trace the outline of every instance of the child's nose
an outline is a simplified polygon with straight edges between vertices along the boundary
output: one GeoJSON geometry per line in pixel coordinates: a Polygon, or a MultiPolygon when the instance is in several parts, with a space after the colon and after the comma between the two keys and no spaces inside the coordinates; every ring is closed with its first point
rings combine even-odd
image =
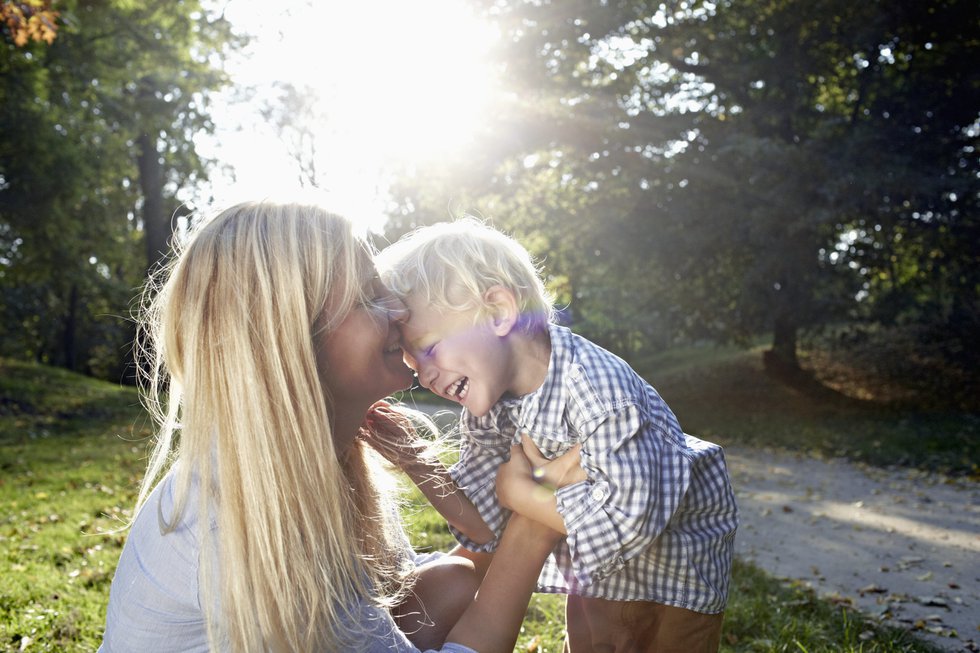
{"type": "Polygon", "coordinates": [[[422,363],[416,362],[417,366],[415,367],[420,384],[429,389],[431,389],[435,381],[438,376],[438,372],[433,365],[426,363],[422,363]]]}

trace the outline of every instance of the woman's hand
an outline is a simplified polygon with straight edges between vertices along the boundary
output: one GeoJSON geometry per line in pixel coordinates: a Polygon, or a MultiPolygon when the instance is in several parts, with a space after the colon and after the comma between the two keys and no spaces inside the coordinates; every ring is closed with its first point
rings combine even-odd
{"type": "Polygon", "coordinates": [[[378,401],[369,408],[359,432],[359,437],[366,442],[390,463],[406,471],[410,468],[424,462],[426,445],[418,439],[415,429],[410,420],[385,401],[378,401]]]}
{"type": "Polygon", "coordinates": [[[540,450],[528,435],[523,435],[522,440],[522,450],[531,467],[534,480],[553,489],[559,489],[568,485],[587,480],[586,472],[581,466],[581,444],[576,444],[563,454],[555,459],[550,460],[544,457],[540,450]]]}
{"type": "Polygon", "coordinates": [[[475,506],[456,485],[445,466],[430,450],[428,444],[418,437],[411,421],[385,401],[379,401],[372,405],[360,430],[360,437],[392,464],[399,468],[412,480],[433,506],[450,524],[474,542],[481,544],[487,543],[495,537],[494,532],[486,525],[475,506]]]}

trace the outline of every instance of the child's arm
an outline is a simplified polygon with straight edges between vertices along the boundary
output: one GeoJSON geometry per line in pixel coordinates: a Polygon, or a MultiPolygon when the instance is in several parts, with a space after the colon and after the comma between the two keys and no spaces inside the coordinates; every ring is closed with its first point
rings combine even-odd
{"type": "Polygon", "coordinates": [[[580,464],[580,445],[576,445],[554,460],[547,460],[526,434],[522,439],[522,448],[513,448],[510,461],[500,467],[497,478],[497,494],[502,505],[512,511],[530,518],[563,534],[567,534],[564,520],[557,508],[557,502],[554,492],[561,487],[586,480],[586,475],[580,464]]]}
{"type": "Polygon", "coordinates": [[[426,455],[426,445],[416,437],[414,428],[408,419],[385,402],[377,402],[368,413],[365,426],[361,431],[362,437],[387,460],[400,469],[412,480],[437,511],[455,528],[477,543],[486,543],[494,538],[494,534],[484,522],[476,508],[459,489],[451,478],[445,466],[436,457],[426,455]]]}

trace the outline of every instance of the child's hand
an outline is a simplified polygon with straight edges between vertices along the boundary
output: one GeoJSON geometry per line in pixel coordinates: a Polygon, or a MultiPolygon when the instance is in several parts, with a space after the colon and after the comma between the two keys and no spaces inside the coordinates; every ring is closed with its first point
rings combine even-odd
{"type": "Polygon", "coordinates": [[[388,461],[401,468],[417,463],[422,455],[425,445],[418,440],[414,427],[408,419],[384,401],[379,401],[371,406],[359,431],[359,437],[366,442],[388,461]]]}
{"type": "Polygon", "coordinates": [[[522,450],[532,468],[532,475],[536,481],[552,488],[557,489],[579,482],[587,480],[586,472],[581,466],[581,444],[577,444],[560,456],[551,460],[545,458],[539,449],[529,436],[525,435],[522,438],[522,450]]]}

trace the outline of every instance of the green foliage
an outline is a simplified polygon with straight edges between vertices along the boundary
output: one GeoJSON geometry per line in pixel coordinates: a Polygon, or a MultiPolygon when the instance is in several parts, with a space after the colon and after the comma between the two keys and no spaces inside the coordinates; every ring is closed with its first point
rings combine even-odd
{"type": "Polygon", "coordinates": [[[446,203],[479,211],[526,239],[527,246],[558,269],[553,282],[585,334],[629,354],[686,338],[746,343],[754,333],[772,332],[775,357],[795,368],[799,332],[842,320],[929,324],[960,348],[980,324],[976,202],[979,80],[972,65],[980,39],[973,3],[961,0],[921,3],[855,3],[846,1],[541,3],[513,0],[479,3],[504,35],[499,55],[512,98],[486,127],[486,139],[441,169],[416,171],[398,186],[392,236],[411,224],[446,218],[446,203]]]}
{"type": "Polygon", "coordinates": [[[225,19],[208,15],[197,2],[97,2],[70,0],[59,4],[58,36],[51,45],[35,44],[21,49],[5,41],[0,46],[0,287],[6,300],[0,311],[1,354],[31,358],[119,380],[132,330],[126,319],[128,304],[157,256],[144,235],[152,231],[169,233],[180,190],[207,173],[192,143],[196,132],[212,128],[207,111],[207,93],[223,84],[223,74],[214,67],[214,57],[235,44],[225,19]],[[147,160],[159,166],[157,187],[149,192],[144,168],[147,160]],[[153,205],[165,213],[163,228],[147,208],[153,205]],[[153,151],[139,147],[149,133],[153,151]]]}

